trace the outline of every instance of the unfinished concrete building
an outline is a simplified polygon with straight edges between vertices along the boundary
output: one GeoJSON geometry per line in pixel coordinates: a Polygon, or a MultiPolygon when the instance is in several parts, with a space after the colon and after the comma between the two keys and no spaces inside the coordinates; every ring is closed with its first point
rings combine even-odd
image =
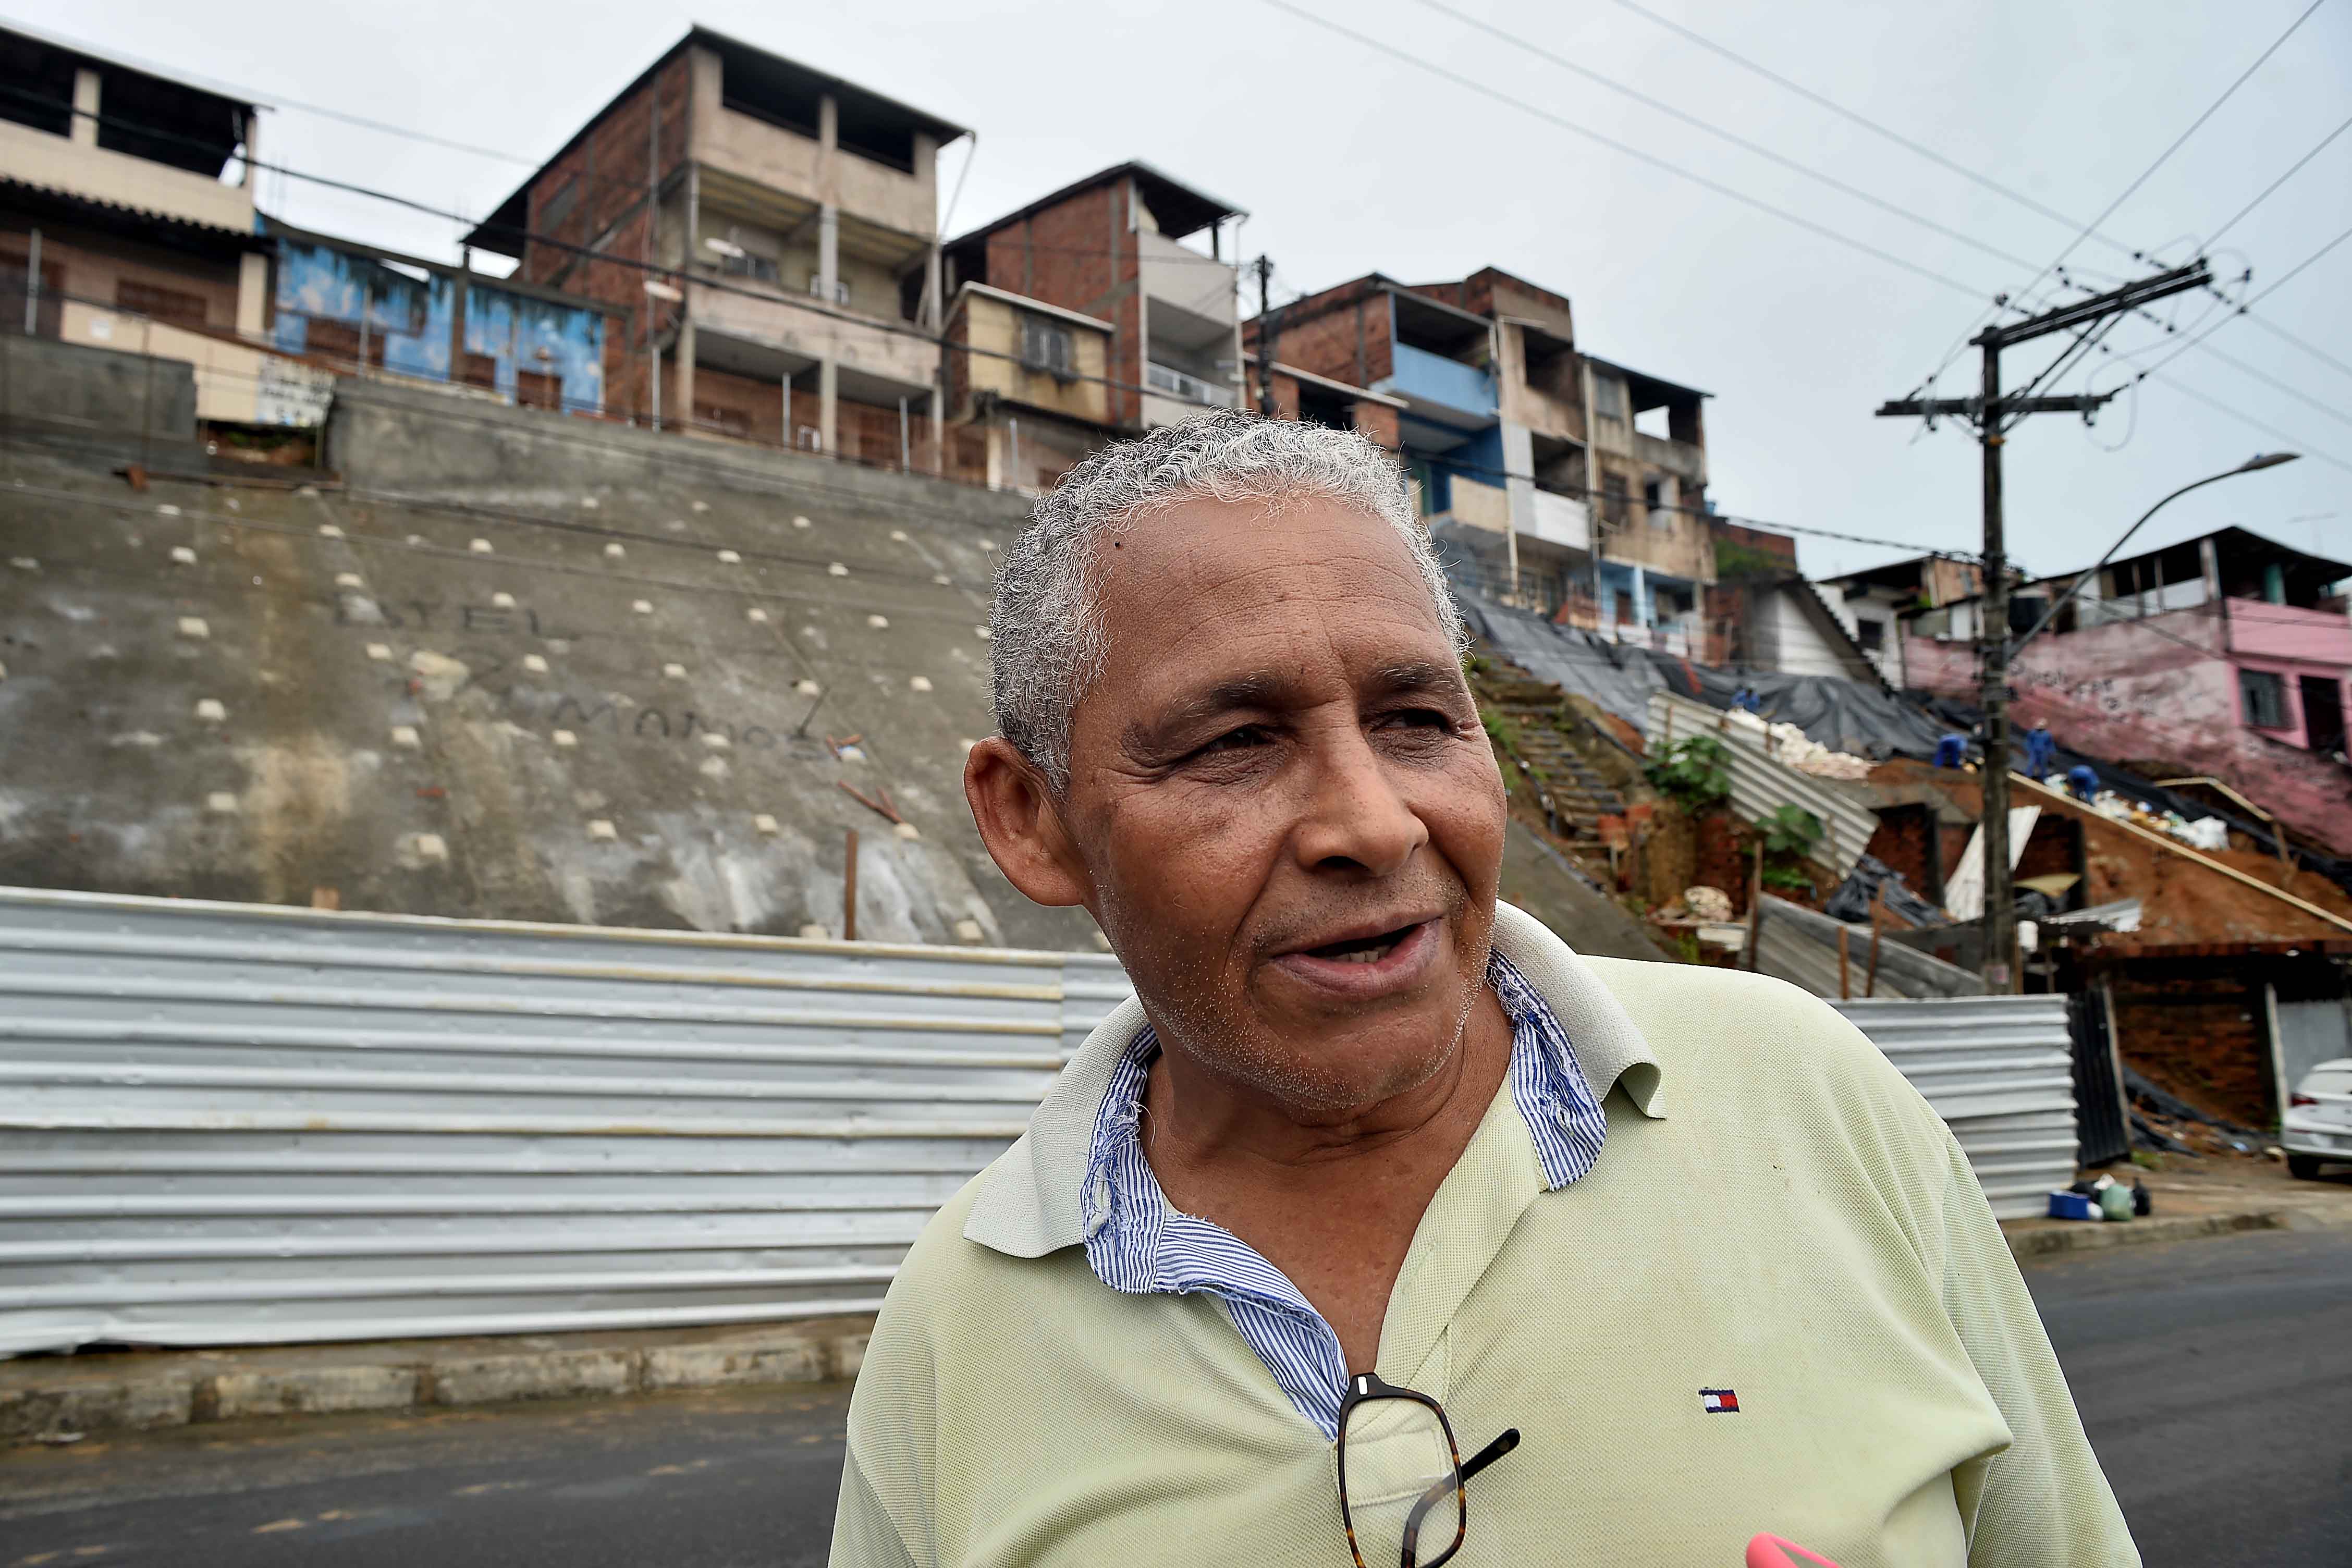
{"type": "Polygon", "coordinates": [[[1276,374],[1294,369],[1354,424],[1400,448],[1413,476],[1433,535],[1450,545],[1465,589],[1616,638],[1683,654],[1701,651],[1703,589],[1716,579],[1706,501],[1703,393],[1584,355],[1577,346],[1570,300],[1492,267],[1455,282],[1406,285],[1376,273],[1333,287],[1250,322],[1244,330],[1254,350],[1270,339],[1276,374]]]}
{"type": "Polygon", "coordinates": [[[967,134],[963,127],[698,26],[622,90],[467,237],[469,246],[518,258],[521,279],[606,300],[629,312],[607,343],[608,403],[616,411],[649,424],[818,450],[889,467],[909,466],[917,443],[934,440],[941,414],[938,333],[942,313],[935,165],[939,148],[967,134]]]}
{"type": "Polygon", "coordinates": [[[989,473],[1025,488],[1041,488],[1105,440],[1237,405],[1241,355],[1234,264],[1226,230],[1245,213],[1137,161],[1097,172],[956,238],[945,247],[946,286],[953,301],[947,344],[952,422],[973,431],[985,444],[989,473]]]}

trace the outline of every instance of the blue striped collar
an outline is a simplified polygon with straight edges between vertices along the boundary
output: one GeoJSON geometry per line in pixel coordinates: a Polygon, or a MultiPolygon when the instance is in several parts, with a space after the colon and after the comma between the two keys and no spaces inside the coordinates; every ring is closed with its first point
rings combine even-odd
{"type": "MultiPolygon", "coordinates": [[[[1089,1033],[1050,1087],[1022,1136],[982,1173],[964,1227],[965,1238],[1009,1257],[1036,1258],[1085,1243],[1084,1191],[1095,1131],[1111,1078],[1148,1018],[1140,1001],[1130,994],[1089,1033]]],[[[1494,951],[1506,958],[1540,995],[1574,1045],[1576,1062],[1597,1095],[1622,1094],[1629,1107],[1645,1118],[1665,1117],[1669,1100],[1658,1058],[1612,990],[1606,974],[1627,961],[1586,961],[1539,921],[1508,903],[1494,906],[1494,951]]]]}
{"type": "MultiPolygon", "coordinates": [[[[1097,1116],[1082,1193],[1086,1255],[1095,1274],[1112,1289],[1129,1293],[1203,1291],[1216,1297],[1295,1406],[1328,1437],[1334,1436],[1348,1371],[1336,1333],[1282,1272],[1244,1242],[1212,1221],[1179,1213],[1170,1205],[1147,1161],[1137,1131],[1149,1068],[1160,1046],[1148,1023],[1137,1030],[1115,1068],[1097,1116]]],[[[1515,966],[1498,952],[1489,960],[1488,980],[1514,1026],[1507,1089],[1528,1127],[1547,1190],[1558,1190],[1591,1170],[1606,1136],[1606,1116],[1554,1011],[1515,966]]]]}

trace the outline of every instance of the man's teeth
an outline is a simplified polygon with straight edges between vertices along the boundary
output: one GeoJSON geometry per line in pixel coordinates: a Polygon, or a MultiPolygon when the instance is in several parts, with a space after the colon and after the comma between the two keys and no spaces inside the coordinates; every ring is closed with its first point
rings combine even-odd
{"type": "Polygon", "coordinates": [[[1383,942],[1376,946],[1334,955],[1334,962],[1363,963],[1373,963],[1387,956],[1397,943],[1391,941],[1383,942]]]}

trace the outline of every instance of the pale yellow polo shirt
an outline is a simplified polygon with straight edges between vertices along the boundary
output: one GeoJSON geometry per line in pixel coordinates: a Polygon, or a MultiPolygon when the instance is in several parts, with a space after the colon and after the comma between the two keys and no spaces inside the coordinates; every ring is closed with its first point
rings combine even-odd
{"type": "MultiPolygon", "coordinates": [[[[1385,1317],[1376,1371],[1444,1404],[1465,1452],[1515,1425],[1522,1445],[1471,1482],[1463,1568],[1644,1563],[1736,1568],[1748,1537],[1770,1530],[1853,1568],[2049,1568],[2139,1562],[2012,1258],[1957,1144],[1929,1108],[1870,1042],[1821,1001],[1769,978],[1688,966],[1579,958],[1530,915],[1499,906],[1496,942],[1555,1011],[1608,1115],[1607,1142],[1590,1173],[1548,1193],[1525,1122],[1504,1087],[1418,1226],[1385,1317]],[[1738,1410],[1711,1409],[1704,1392],[1727,1390],[1738,1410]]],[[[1329,1443],[1292,1405],[1212,1296],[1119,1294],[1096,1278],[1084,1256],[1080,1191],[1093,1126],[1112,1068],[1144,1017],[1130,1001],[1087,1039],[1019,1140],[930,1222],[889,1290],[855,1394],[832,1561],[836,1565],[1349,1564],[1329,1443]]]]}

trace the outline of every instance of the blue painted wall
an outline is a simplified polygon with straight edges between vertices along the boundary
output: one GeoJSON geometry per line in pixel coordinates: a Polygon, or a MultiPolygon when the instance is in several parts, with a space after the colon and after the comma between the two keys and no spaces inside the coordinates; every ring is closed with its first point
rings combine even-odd
{"type": "Polygon", "coordinates": [[[1457,465],[1462,479],[1499,488],[1505,484],[1506,466],[1500,425],[1495,425],[1479,431],[1445,456],[1445,460],[1457,465]]]}
{"type": "MultiPolygon", "coordinates": [[[[309,321],[313,318],[358,326],[364,300],[370,339],[383,341],[383,368],[391,373],[440,380],[451,379],[450,336],[458,279],[435,271],[422,280],[379,262],[371,254],[282,238],[278,246],[275,342],[286,353],[301,353],[307,347],[309,321]]],[[[473,279],[468,282],[465,349],[496,360],[496,388],[503,395],[514,396],[516,366],[559,376],[566,407],[601,409],[604,403],[604,314],[598,310],[563,305],[500,289],[494,280],[473,279]]]]}

